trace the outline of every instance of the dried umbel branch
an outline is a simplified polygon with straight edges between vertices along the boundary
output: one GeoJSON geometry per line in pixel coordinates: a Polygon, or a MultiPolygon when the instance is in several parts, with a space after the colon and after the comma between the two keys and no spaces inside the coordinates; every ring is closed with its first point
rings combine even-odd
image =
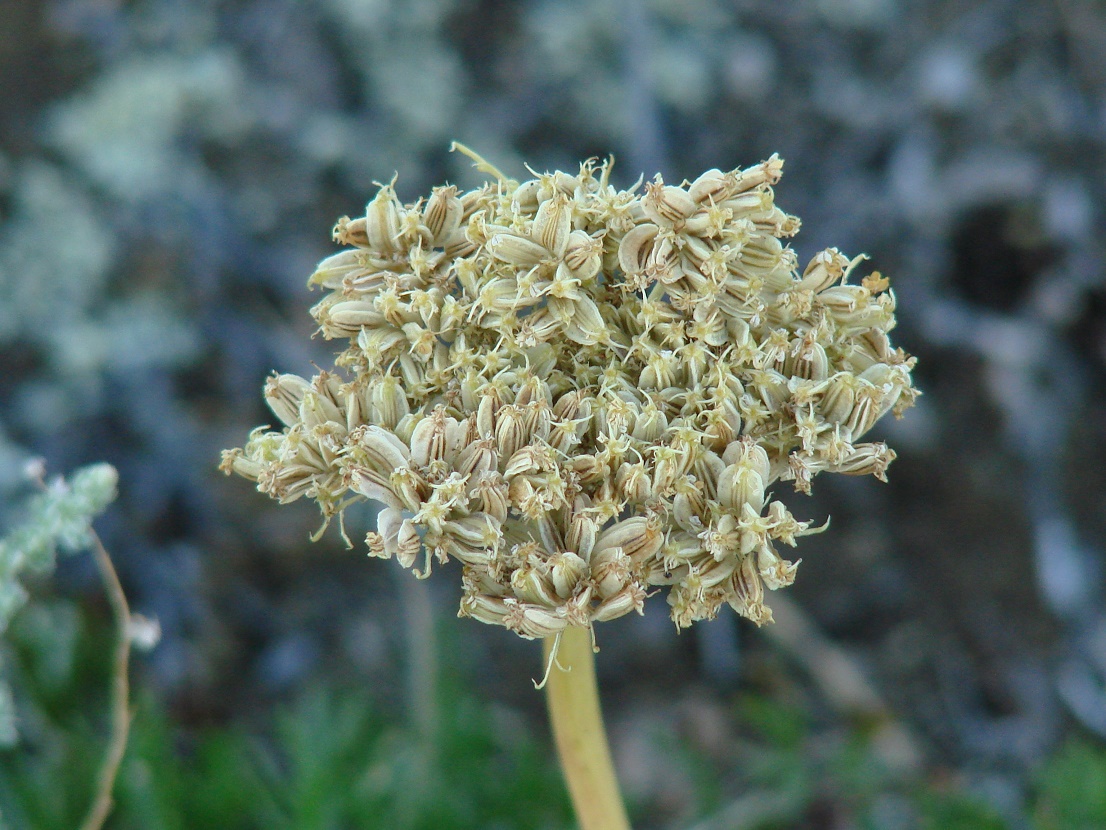
{"type": "Polygon", "coordinates": [[[880,416],[913,403],[912,359],[889,343],[896,301],[878,272],[853,282],[857,264],[832,248],[820,253],[799,273],[795,253],[780,241],[797,233],[800,221],[775,207],[773,190],[784,164],[777,156],[746,170],[712,171],[675,187],[660,178],[623,192],[610,185],[611,163],[584,162],[578,173],[540,174],[519,183],[462,147],[493,180],[470,192],[442,186],[414,204],[401,204],[391,184],[383,185],[361,218],[338,220],[333,238],[348,248],[322,261],[309,283],[328,292],[312,311],[324,338],[349,341],[335,367],[308,380],[290,374],[271,377],[264,392],[283,428],[254,430],[245,448],[225,452],[222,468],[256,481],[260,490],[285,503],[303,496],[316,500],[328,519],[361,498],[382,504],[377,529],[365,539],[371,555],[394,558],[423,578],[437,560],[463,563],[461,613],[535,639],[638,611],[653,586],[667,586],[672,619],[680,627],[714,616],[725,602],[758,624],[772,620],[764,593],[792,583],[797,563],[782,558],[776,547],[818,530],[795,518],[769,491],[781,479],[806,492],[819,471],[882,476],[895,454],[885,444],[859,442],[880,416]]]}

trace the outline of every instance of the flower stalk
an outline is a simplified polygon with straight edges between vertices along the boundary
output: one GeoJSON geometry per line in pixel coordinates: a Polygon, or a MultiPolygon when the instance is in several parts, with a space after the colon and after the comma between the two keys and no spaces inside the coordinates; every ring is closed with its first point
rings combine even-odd
{"type": "Polygon", "coordinates": [[[550,720],[561,766],[581,830],[629,830],[630,826],[622,800],[603,724],[596,679],[591,633],[587,628],[574,626],[565,629],[559,638],[552,637],[544,639],[544,656],[547,663],[551,660],[546,688],[550,720]]]}
{"type": "Polygon", "coordinates": [[[776,155],[747,169],[709,170],[694,180],[667,184],[661,176],[623,191],[611,185],[611,162],[585,161],[576,174],[557,171],[515,181],[460,144],[454,146],[491,179],[468,193],[447,185],[412,203],[400,202],[393,183],[382,185],[361,216],[339,218],[333,239],[346,248],[322,260],[308,283],[327,292],[311,311],[324,338],[344,343],[333,368],[310,378],[275,373],[264,392],[279,426],[255,429],[244,447],[225,451],[221,469],[255,481],[259,490],[284,503],[307,497],[317,501],[327,524],[344,509],[359,500],[378,503],[377,527],[364,538],[368,555],[396,560],[420,580],[447,561],[461,564],[460,614],[546,643],[550,717],[567,783],[583,830],[628,829],[600,717],[592,650],[592,625],[644,610],[645,598],[666,588],[671,620],[679,629],[715,617],[726,604],[758,626],[773,621],[766,595],[792,584],[798,564],[779,550],[827,527],[796,519],[772,489],[784,481],[807,494],[819,472],[884,477],[896,454],[885,443],[862,440],[879,418],[913,404],[912,357],[890,343],[897,303],[885,276],[853,274],[867,257],[847,257],[833,247],[815,255],[803,270],[789,240],[801,223],[774,204],[784,162],[776,155]]]}

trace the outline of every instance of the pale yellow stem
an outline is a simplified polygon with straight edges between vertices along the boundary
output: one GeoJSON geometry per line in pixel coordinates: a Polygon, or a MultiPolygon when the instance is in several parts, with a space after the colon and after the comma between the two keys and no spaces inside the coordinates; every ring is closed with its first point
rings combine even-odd
{"type": "MultiPolygon", "coordinates": [[[[595,672],[591,633],[588,628],[570,627],[560,637],[554,664],[549,669],[546,690],[552,728],[562,768],[574,806],[580,830],[631,830],[621,797],[602,720],[595,672]]],[[[553,650],[555,637],[544,640],[544,652],[547,665],[553,650]]]]}

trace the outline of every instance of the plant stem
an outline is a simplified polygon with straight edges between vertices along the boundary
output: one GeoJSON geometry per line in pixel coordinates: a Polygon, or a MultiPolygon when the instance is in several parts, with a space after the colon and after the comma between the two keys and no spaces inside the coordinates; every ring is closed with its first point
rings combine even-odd
{"type": "MultiPolygon", "coordinates": [[[[581,830],[631,830],[621,797],[602,720],[595,672],[591,633],[586,627],[569,627],[561,634],[554,665],[549,668],[547,695],[551,724],[562,768],[581,830]]],[[[551,637],[544,640],[545,659],[547,666],[556,639],[551,637]]]]}
{"type": "Polygon", "coordinates": [[[90,529],[93,542],[92,551],[106,589],[116,625],[116,641],[113,658],[111,737],[100,771],[94,799],[80,830],[100,830],[113,806],[112,793],[115,781],[126,747],[130,724],[128,668],[131,641],[130,632],[130,614],[126,598],[110,558],[99,537],[90,529]]]}

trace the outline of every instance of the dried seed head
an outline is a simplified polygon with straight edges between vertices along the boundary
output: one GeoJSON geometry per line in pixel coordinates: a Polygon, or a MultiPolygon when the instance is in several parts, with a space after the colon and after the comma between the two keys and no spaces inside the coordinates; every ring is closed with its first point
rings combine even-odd
{"type": "Polygon", "coordinates": [[[462,562],[463,614],[536,638],[640,610],[650,586],[667,586],[672,618],[679,627],[713,617],[725,602],[759,624],[771,620],[763,592],[791,584],[797,564],[780,558],[775,546],[821,530],[796,520],[771,493],[780,478],[807,492],[819,472],[884,476],[895,454],[882,443],[856,443],[888,411],[899,413],[917,397],[910,375],[915,361],[890,343],[896,300],[882,274],[850,279],[863,260],[829,249],[814,256],[801,274],[793,250],[783,242],[800,224],[774,204],[783,162],[776,156],[745,170],[711,170],[678,188],[657,177],[643,189],[619,191],[610,185],[610,164],[586,163],[577,175],[554,171],[518,184],[466,149],[492,181],[468,193],[442,186],[414,204],[401,204],[392,183],[381,186],[361,218],[338,220],[334,240],[351,247],[321,261],[309,281],[327,292],[312,310],[322,336],[349,344],[334,361],[339,369],[310,379],[274,374],[264,392],[283,430],[255,429],[244,448],[224,453],[221,469],[253,479],[261,491],[284,502],[310,496],[328,518],[361,497],[382,505],[377,528],[365,538],[369,550],[428,577],[433,559],[462,562]]]}

